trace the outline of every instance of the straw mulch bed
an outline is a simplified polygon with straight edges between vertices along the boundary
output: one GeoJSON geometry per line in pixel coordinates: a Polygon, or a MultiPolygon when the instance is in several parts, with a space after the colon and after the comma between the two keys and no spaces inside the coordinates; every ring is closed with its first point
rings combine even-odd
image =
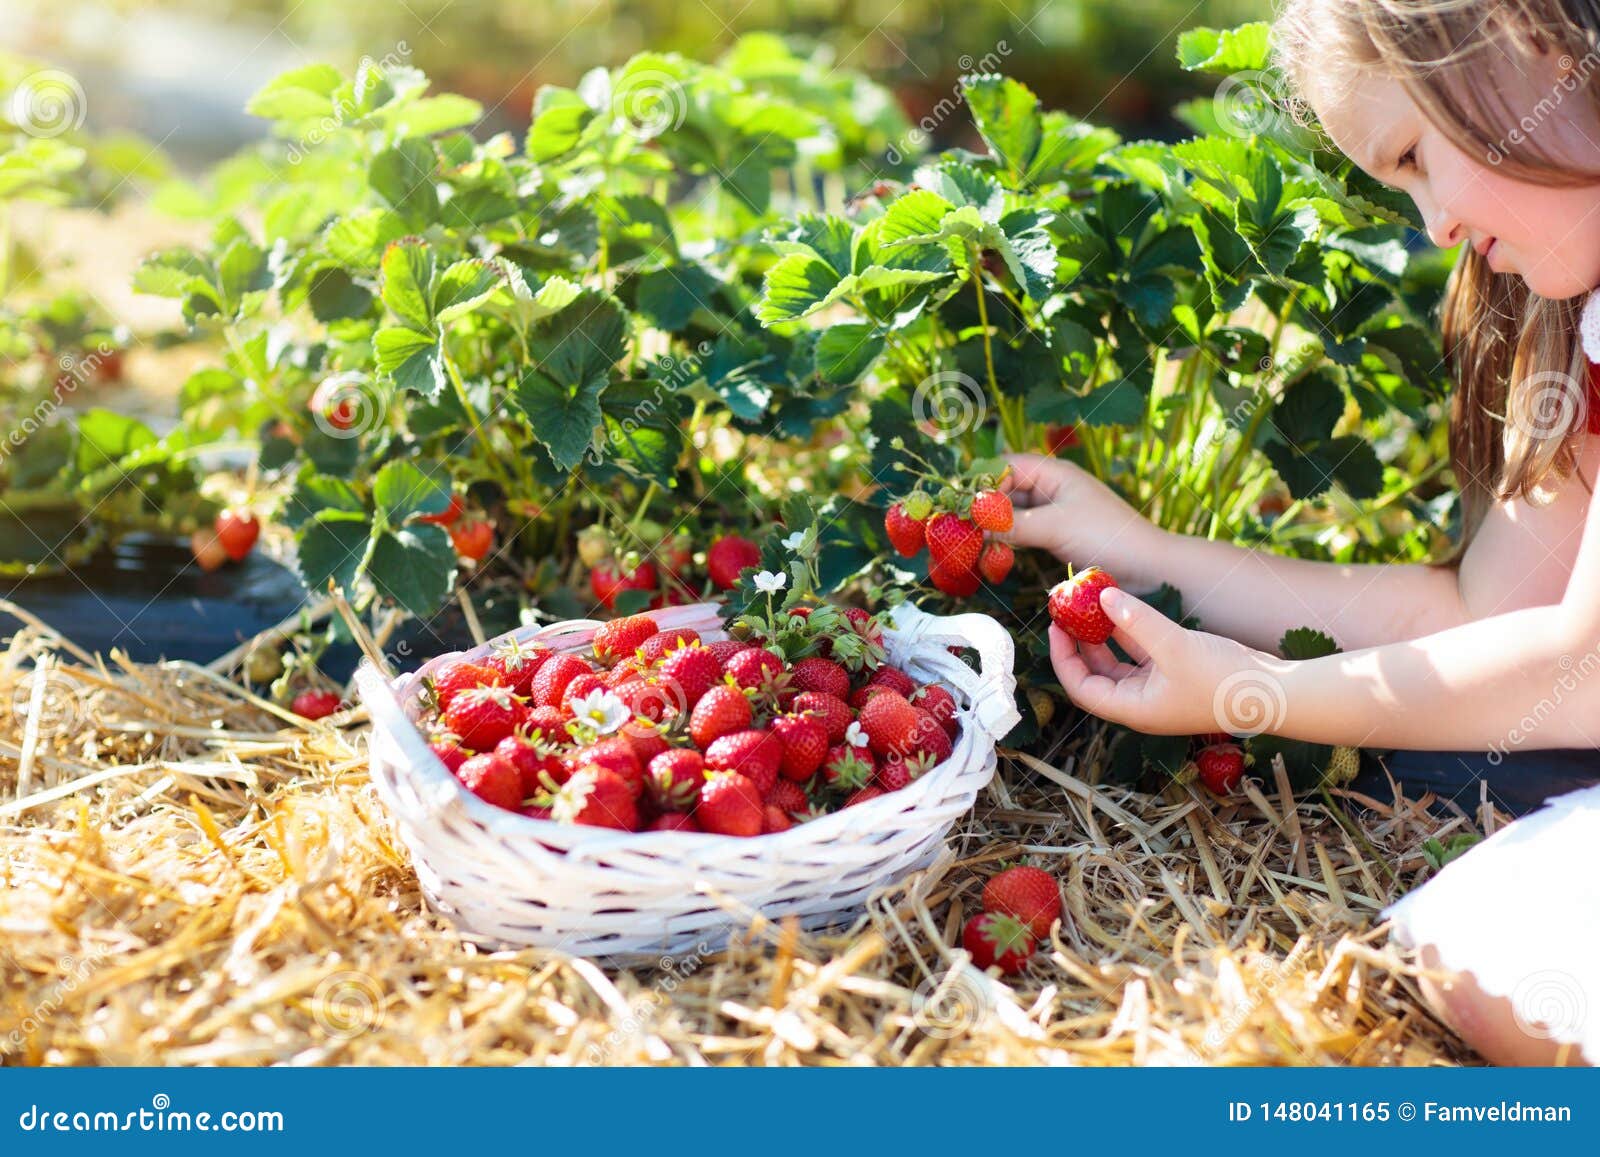
{"type": "Polygon", "coordinates": [[[424,905],[405,852],[367,781],[360,716],[309,726],[207,669],[181,663],[144,667],[82,655],[39,624],[7,641],[0,662],[0,1059],[9,1064],[368,1064],[651,1063],[674,1064],[1476,1064],[1419,1002],[1414,973],[1386,943],[1377,910],[1428,874],[1418,847],[1428,835],[1481,829],[1475,816],[1443,822],[1410,803],[1381,808],[1347,831],[1316,801],[1291,802],[1271,784],[1225,806],[1177,783],[1158,798],[1091,786],[1070,757],[1054,768],[1016,755],[956,834],[948,859],[880,897],[856,927],[831,938],[758,925],[725,952],[624,970],[538,951],[494,952],[464,942],[424,905]],[[1069,904],[1057,934],[1022,976],[1004,984],[962,967],[958,930],[999,863],[1025,855],[1061,874],[1069,904]]]}

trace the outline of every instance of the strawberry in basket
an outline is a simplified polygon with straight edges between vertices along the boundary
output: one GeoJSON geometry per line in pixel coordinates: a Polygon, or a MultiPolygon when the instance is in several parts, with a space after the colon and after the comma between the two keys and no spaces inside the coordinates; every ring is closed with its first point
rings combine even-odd
{"type": "Polygon", "coordinates": [[[558,823],[638,831],[690,831],[745,837],[774,833],[909,786],[948,759],[960,728],[955,697],[947,687],[923,684],[887,662],[882,623],[865,610],[823,603],[807,593],[789,591],[781,604],[772,597],[785,589],[787,576],[763,571],[748,580],[765,599],[765,612],[738,615],[722,640],[689,628],[663,629],[651,612],[617,618],[596,629],[583,650],[565,652],[508,639],[494,645],[491,660],[450,662],[432,673],[422,692],[422,726],[435,753],[466,789],[498,807],[558,823]]]}

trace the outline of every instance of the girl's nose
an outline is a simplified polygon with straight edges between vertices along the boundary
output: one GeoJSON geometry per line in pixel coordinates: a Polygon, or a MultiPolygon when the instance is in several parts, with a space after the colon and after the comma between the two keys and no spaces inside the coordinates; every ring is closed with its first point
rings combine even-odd
{"type": "Polygon", "coordinates": [[[1436,247],[1446,250],[1453,248],[1463,240],[1461,223],[1440,209],[1427,218],[1427,232],[1432,242],[1436,247]]]}

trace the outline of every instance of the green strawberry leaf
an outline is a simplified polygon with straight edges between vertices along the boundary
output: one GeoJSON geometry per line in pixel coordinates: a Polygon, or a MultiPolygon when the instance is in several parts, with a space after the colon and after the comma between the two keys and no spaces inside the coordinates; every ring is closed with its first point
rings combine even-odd
{"type": "Polygon", "coordinates": [[[432,614],[448,597],[453,587],[457,564],[456,555],[445,529],[432,525],[410,525],[377,533],[366,572],[379,594],[420,618],[432,614]]]}

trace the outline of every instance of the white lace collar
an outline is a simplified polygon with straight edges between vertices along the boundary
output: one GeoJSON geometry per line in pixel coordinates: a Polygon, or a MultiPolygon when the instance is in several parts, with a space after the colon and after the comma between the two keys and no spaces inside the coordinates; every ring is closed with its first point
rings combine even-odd
{"type": "Polygon", "coordinates": [[[1583,310],[1580,321],[1580,331],[1582,346],[1590,362],[1600,362],[1600,289],[1590,293],[1583,310]]]}

